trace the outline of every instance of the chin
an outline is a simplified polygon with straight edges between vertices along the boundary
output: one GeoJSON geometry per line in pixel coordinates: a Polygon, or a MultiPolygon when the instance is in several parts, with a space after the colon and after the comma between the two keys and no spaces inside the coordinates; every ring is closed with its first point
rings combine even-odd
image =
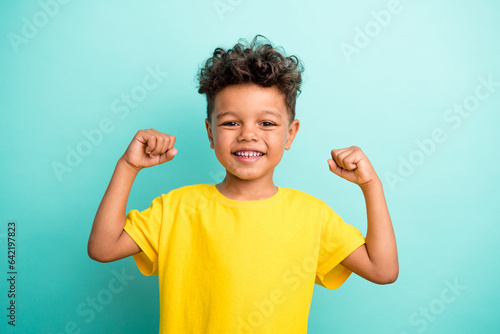
{"type": "Polygon", "coordinates": [[[258,179],[262,177],[263,176],[246,175],[240,175],[232,174],[235,178],[246,181],[250,181],[258,179]]]}
{"type": "Polygon", "coordinates": [[[229,170],[228,173],[232,175],[234,177],[240,180],[249,181],[251,181],[265,178],[269,173],[247,173],[249,174],[244,173],[240,173],[236,174],[237,173],[231,173],[229,170]]]}

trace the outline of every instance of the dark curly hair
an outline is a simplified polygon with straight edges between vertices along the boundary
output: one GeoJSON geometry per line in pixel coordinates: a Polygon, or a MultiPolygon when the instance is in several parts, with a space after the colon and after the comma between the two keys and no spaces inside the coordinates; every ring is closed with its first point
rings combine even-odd
{"type": "Polygon", "coordinates": [[[239,42],[231,49],[227,50],[217,47],[212,56],[206,60],[204,67],[200,69],[198,74],[199,86],[198,92],[207,96],[207,117],[210,121],[216,95],[227,86],[244,83],[253,83],[263,87],[269,87],[276,86],[285,97],[285,101],[291,121],[295,118],[295,109],[296,99],[300,92],[300,86],[302,82],[301,73],[305,68],[296,56],[285,57],[283,48],[278,47],[274,48],[267,38],[261,35],[256,35],[249,46],[239,42]]]}

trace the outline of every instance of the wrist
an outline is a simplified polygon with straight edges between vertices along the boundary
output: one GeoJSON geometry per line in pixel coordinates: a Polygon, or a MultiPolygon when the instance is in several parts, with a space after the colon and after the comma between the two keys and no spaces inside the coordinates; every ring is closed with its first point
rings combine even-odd
{"type": "Polygon", "coordinates": [[[383,188],[382,183],[379,177],[377,175],[375,178],[368,182],[363,184],[360,184],[359,186],[364,193],[376,190],[379,190],[383,188]]]}
{"type": "Polygon", "coordinates": [[[121,168],[136,174],[142,169],[135,166],[129,162],[122,156],[118,161],[117,164],[117,168],[121,167],[121,168]]]}

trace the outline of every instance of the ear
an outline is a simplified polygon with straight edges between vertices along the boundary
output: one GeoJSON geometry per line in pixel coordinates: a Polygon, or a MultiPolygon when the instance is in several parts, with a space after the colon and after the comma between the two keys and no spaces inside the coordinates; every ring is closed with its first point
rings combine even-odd
{"type": "Polygon", "coordinates": [[[288,132],[287,141],[285,147],[286,150],[289,150],[292,143],[299,129],[300,125],[300,123],[298,119],[296,119],[290,124],[288,132]]]}
{"type": "Polygon", "coordinates": [[[213,135],[210,122],[207,117],[205,120],[205,122],[206,128],[209,141],[210,141],[210,146],[213,150],[214,148],[214,144],[213,135]]]}

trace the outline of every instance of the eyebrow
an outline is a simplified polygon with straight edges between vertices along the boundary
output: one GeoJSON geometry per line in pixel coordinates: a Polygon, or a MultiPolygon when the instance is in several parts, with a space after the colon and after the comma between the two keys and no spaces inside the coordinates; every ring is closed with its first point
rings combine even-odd
{"type": "MultiPolygon", "coordinates": [[[[227,111],[217,115],[217,120],[218,120],[225,116],[231,115],[236,116],[236,113],[231,111],[227,111]]],[[[270,114],[278,118],[281,118],[281,115],[275,112],[268,110],[263,110],[262,113],[269,114],[270,114]]]]}

